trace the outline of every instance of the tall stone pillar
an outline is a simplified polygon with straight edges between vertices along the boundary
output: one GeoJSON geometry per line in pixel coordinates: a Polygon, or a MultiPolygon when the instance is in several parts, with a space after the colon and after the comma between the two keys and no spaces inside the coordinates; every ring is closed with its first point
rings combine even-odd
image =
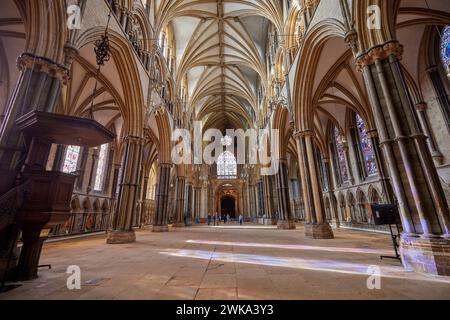
{"type": "Polygon", "coordinates": [[[252,207],[253,213],[252,211],[251,215],[254,220],[257,216],[258,214],[258,208],[257,191],[257,183],[255,182],[252,186],[251,193],[253,208],[252,207]]]}
{"type": "Polygon", "coordinates": [[[316,160],[314,155],[313,136],[313,131],[305,131],[303,132],[298,132],[295,137],[297,141],[297,145],[299,154],[299,166],[302,183],[302,187],[304,202],[306,216],[305,229],[306,236],[316,239],[330,239],[334,238],[333,232],[330,225],[327,221],[323,203],[322,187],[320,186],[320,182],[316,160]]]}
{"type": "Polygon", "coordinates": [[[187,226],[191,226],[192,224],[192,212],[193,188],[192,184],[188,182],[186,184],[184,210],[184,217],[185,225],[187,226]]]}
{"type": "Polygon", "coordinates": [[[169,203],[170,174],[171,170],[171,164],[160,164],[159,167],[158,181],[156,193],[156,208],[153,226],[153,232],[167,232],[169,231],[168,227],[169,203]]]}
{"type": "Polygon", "coordinates": [[[343,143],[344,154],[345,158],[345,163],[348,175],[348,177],[350,185],[354,185],[355,183],[354,175],[353,173],[353,169],[351,165],[350,149],[347,137],[344,137],[345,139],[343,143]]]}
{"type": "MultiPolygon", "coordinates": [[[[427,69],[427,71],[433,87],[435,91],[437,100],[438,101],[447,124],[450,124],[450,115],[448,111],[450,108],[450,101],[444,84],[441,77],[437,66],[432,66],[427,69]]],[[[430,134],[430,139],[432,136],[430,134]]]]}
{"type": "Polygon", "coordinates": [[[195,223],[199,223],[200,222],[201,198],[201,187],[196,187],[198,186],[194,187],[194,214],[194,221],[195,223]]]}
{"type": "Polygon", "coordinates": [[[384,158],[387,162],[390,177],[394,192],[397,198],[404,231],[401,240],[401,256],[405,267],[421,272],[440,275],[450,275],[450,219],[449,210],[430,151],[427,144],[425,135],[420,131],[413,104],[406,83],[402,67],[399,61],[403,50],[402,46],[395,40],[372,49],[366,54],[358,58],[358,64],[363,71],[363,75],[368,91],[384,158]]]}
{"type": "Polygon", "coordinates": [[[328,184],[327,188],[329,193],[330,203],[330,208],[333,219],[335,223],[336,228],[340,228],[340,222],[339,215],[337,211],[337,209],[338,205],[336,199],[333,194],[333,189],[331,171],[330,158],[324,158],[323,161],[324,168],[327,178],[326,180],[328,184]]]}
{"type": "Polygon", "coordinates": [[[250,218],[252,209],[251,208],[251,195],[250,188],[251,190],[250,181],[248,179],[245,187],[245,198],[246,207],[244,213],[243,211],[243,215],[244,219],[250,218]]]}
{"type": "Polygon", "coordinates": [[[277,223],[276,217],[274,216],[276,208],[275,209],[274,203],[274,199],[273,197],[275,189],[273,185],[273,181],[271,176],[263,176],[263,181],[262,179],[264,191],[265,223],[265,224],[272,225],[276,225],[277,223]]]}
{"type": "Polygon", "coordinates": [[[257,195],[258,211],[257,216],[259,217],[263,216],[265,211],[264,200],[264,192],[263,183],[260,179],[257,184],[257,195]]]}
{"type": "Polygon", "coordinates": [[[374,153],[377,165],[378,170],[378,174],[381,180],[383,196],[386,203],[394,203],[392,192],[392,189],[389,183],[389,179],[387,173],[386,160],[385,162],[381,153],[379,141],[378,134],[376,130],[372,130],[368,132],[374,153]]]}
{"type": "Polygon", "coordinates": [[[137,202],[139,199],[139,186],[140,170],[142,161],[144,140],[140,137],[128,136],[125,140],[125,151],[123,163],[121,179],[119,185],[118,201],[116,206],[115,217],[113,223],[112,229],[108,231],[107,242],[109,244],[121,244],[135,242],[136,238],[133,228],[133,218],[137,202]]]}
{"type": "Polygon", "coordinates": [[[249,182],[248,188],[249,206],[249,210],[247,214],[248,216],[248,218],[250,218],[254,217],[256,211],[255,207],[254,192],[254,185],[249,182]]]}
{"type": "Polygon", "coordinates": [[[173,226],[176,227],[183,227],[185,226],[184,217],[184,213],[185,191],[185,177],[178,176],[176,179],[176,201],[175,214],[175,218],[173,226]]]}
{"type": "MultiPolygon", "coordinates": [[[[44,57],[39,57],[29,53],[24,53],[16,60],[20,74],[6,109],[0,128],[0,196],[4,195],[20,183],[20,173],[25,161],[25,156],[28,150],[24,146],[23,135],[15,124],[16,120],[27,113],[35,110],[49,112],[54,112],[56,107],[62,86],[67,82],[69,75],[69,68],[44,57]]],[[[15,252],[19,231],[17,225],[10,225],[0,230],[0,274],[4,273],[11,250],[15,252]]],[[[39,252],[30,252],[36,249],[40,250],[41,244],[37,243],[34,235],[29,232],[23,232],[24,252],[21,256],[22,260],[26,257],[36,260],[39,256],[39,252]],[[29,247],[26,242],[37,244],[27,252],[29,247]]],[[[15,267],[17,259],[14,253],[9,268],[15,267]]],[[[3,210],[9,208],[7,204],[1,203],[3,210]]],[[[43,167],[38,169],[45,170],[46,163],[42,163],[43,167]]]]}
{"type": "Polygon", "coordinates": [[[26,151],[23,147],[22,140],[22,135],[15,124],[16,120],[27,113],[35,110],[49,112],[54,112],[60,93],[62,85],[68,80],[69,72],[65,67],[47,59],[35,56],[29,53],[24,53],[18,59],[18,66],[21,72],[9,104],[7,107],[5,118],[0,129],[0,176],[2,177],[0,183],[0,196],[11,189],[15,184],[17,176],[24,162],[24,156],[26,151]]]}
{"type": "Polygon", "coordinates": [[[279,214],[278,229],[289,229],[291,230],[296,228],[295,222],[292,215],[290,203],[289,187],[288,185],[289,181],[288,176],[288,165],[286,159],[280,159],[279,162],[279,168],[278,172],[275,176],[277,193],[278,193],[278,210],[279,214]]]}
{"type": "Polygon", "coordinates": [[[423,102],[415,105],[416,110],[422,124],[422,128],[424,133],[427,137],[428,144],[433,158],[435,162],[438,166],[443,164],[443,156],[439,149],[434,136],[432,130],[429,119],[427,113],[428,105],[423,102]]]}
{"type": "Polygon", "coordinates": [[[140,210],[139,215],[140,213],[139,222],[139,227],[142,227],[141,228],[145,226],[145,217],[147,210],[146,202],[147,200],[147,191],[149,178],[146,172],[145,173],[145,168],[144,166],[142,172],[141,177],[141,181],[140,196],[140,210]]]}

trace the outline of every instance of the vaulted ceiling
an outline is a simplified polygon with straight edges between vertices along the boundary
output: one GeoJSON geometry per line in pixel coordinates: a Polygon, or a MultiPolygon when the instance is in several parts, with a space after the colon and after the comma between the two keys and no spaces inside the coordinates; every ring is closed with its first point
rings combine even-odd
{"type": "Polygon", "coordinates": [[[169,0],[159,0],[157,4],[157,33],[169,25],[173,28],[176,45],[176,80],[180,85],[187,76],[188,91],[189,95],[187,107],[193,119],[203,121],[205,128],[214,127],[222,130],[234,128],[245,128],[252,127],[258,107],[257,94],[259,83],[266,83],[268,76],[265,56],[269,24],[282,24],[282,10],[278,1],[212,0],[169,0]]]}

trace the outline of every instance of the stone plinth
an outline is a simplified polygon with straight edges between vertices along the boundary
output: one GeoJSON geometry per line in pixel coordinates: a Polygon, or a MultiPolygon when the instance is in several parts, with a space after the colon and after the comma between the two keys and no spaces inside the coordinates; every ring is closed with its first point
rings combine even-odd
{"type": "Polygon", "coordinates": [[[403,234],[401,240],[400,249],[403,265],[409,270],[413,270],[417,272],[442,276],[450,276],[450,240],[442,238],[419,238],[403,234]]]}
{"type": "Polygon", "coordinates": [[[107,237],[107,243],[110,244],[124,244],[136,242],[136,236],[134,231],[109,231],[107,237]]]}
{"type": "Polygon", "coordinates": [[[292,230],[296,229],[296,226],[294,221],[292,220],[280,220],[277,225],[278,229],[283,230],[292,230]]]}
{"type": "Polygon", "coordinates": [[[331,227],[328,223],[325,223],[321,224],[305,224],[305,233],[306,237],[312,238],[315,239],[333,239],[334,235],[331,227]]]}

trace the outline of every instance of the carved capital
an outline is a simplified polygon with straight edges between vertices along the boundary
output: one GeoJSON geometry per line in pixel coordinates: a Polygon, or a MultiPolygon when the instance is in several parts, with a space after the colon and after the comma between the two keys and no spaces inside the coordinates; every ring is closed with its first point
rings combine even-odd
{"type": "Polygon", "coordinates": [[[68,43],[64,46],[65,60],[65,65],[68,69],[71,66],[74,60],[79,54],[79,50],[71,44],[69,43],[68,43]]]}
{"type": "Polygon", "coordinates": [[[41,57],[28,53],[23,53],[17,60],[17,66],[20,71],[22,71],[25,69],[32,69],[38,72],[43,72],[51,76],[59,79],[64,85],[67,84],[69,77],[69,71],[66,67],[61,65],[54,62],[49,59],[41,57]]]}
{"type": "Polygon", "coordinates": [[[124,141],[125,143],[139,145],[139,144],[143,145],[145,142],[145,138],[134,136],[128,136],[124,138],[124,141]]]}
{"type": "Polygon", "coordinates": [[[302,138],[308,136],[314,137],[314,131],[312,130],[297,130],[293,135],[295,139],[296,139],[302,138]]]}
{"type": "Polygon", "coordinates": [[[348,43],[354,53],[358,52],[358,39],[356,31],[353,29],[346,33],[345,38],[345,42],[348,43]]]}
{"type": "Polygon", "coordinates": [[[361,72],[365,66],[374,64],[378,60],[383,60],[387,58],[392,55],[396,57],[397,59],[401,60],[403,53],[403,46],[397,41],[392,41],[386,43],[382,45],[377,46],[370,49],[365,53],[356,58],[356,67],[359,72],[361,72]]]}

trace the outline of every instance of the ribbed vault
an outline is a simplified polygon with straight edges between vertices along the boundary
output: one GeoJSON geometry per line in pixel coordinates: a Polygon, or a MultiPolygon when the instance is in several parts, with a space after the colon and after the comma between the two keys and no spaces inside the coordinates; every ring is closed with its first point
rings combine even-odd
{"type": "Polygon", "coordinates": [[[187,0],[171,1],[164,0],[157,2],[157,32],[161,32],[170,25],[173,30],[176,46],[176,66],[175,77],[178,85],[185,84],[188,95],[186,109],[188,113],[188,119],[203,121],[205,129],[211,127],[220,129],[253,127],[258,108],[257,92],[261,85],[267,83],[268,77],[265,56],[269,25],[273,24],[278,31],[282,29],[282,10],[277,1],[208,0],[198,1],[187,0]]]}

